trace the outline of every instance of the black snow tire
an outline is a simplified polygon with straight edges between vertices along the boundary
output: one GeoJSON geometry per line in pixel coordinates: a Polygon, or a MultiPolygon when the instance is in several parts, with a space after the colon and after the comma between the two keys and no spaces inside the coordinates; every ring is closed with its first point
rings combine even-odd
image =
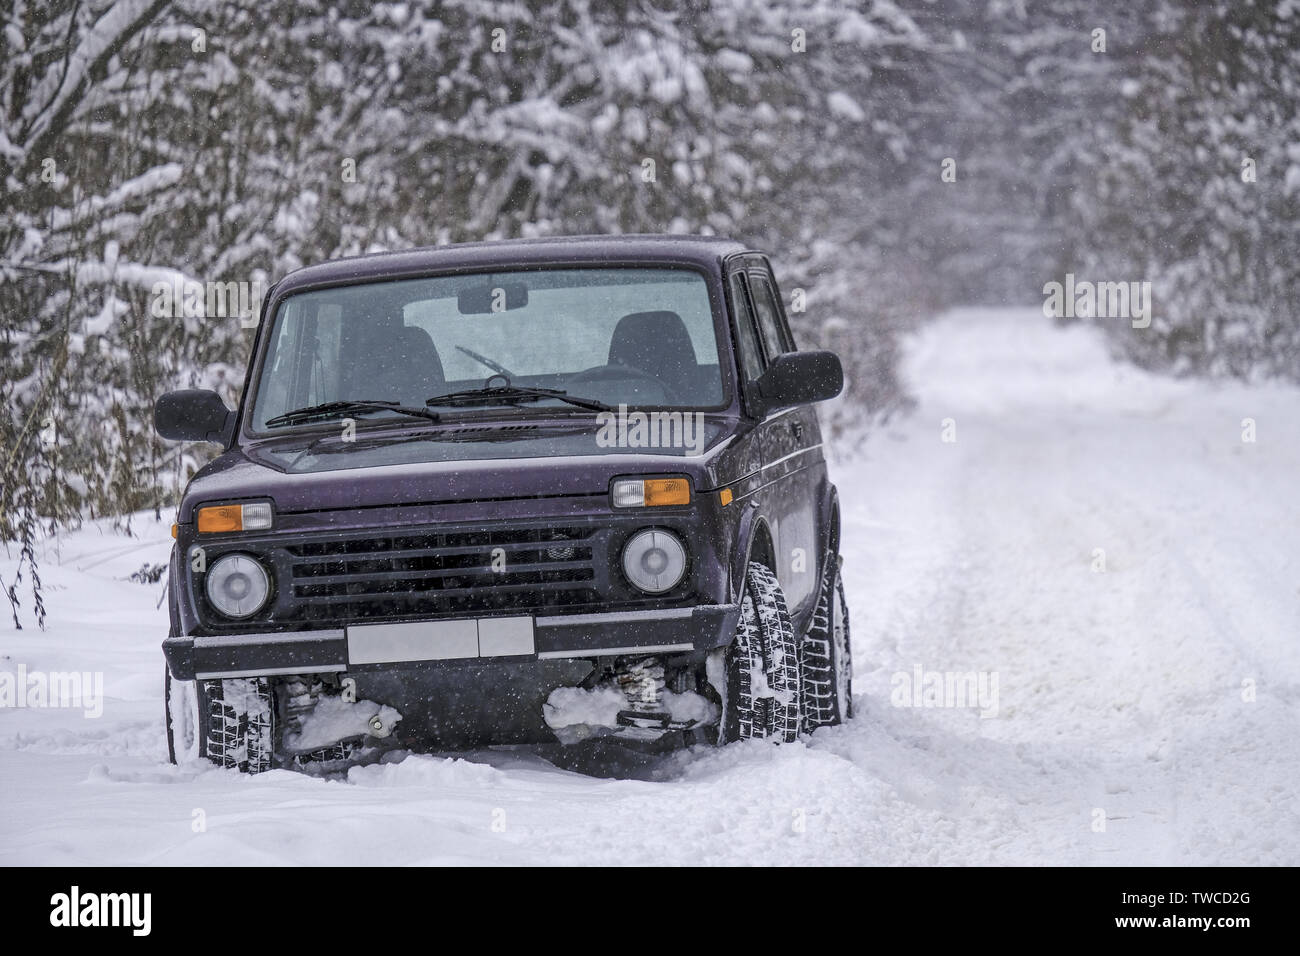
{"type": "Polygon", "coordinates": [[[795,741],[801,729],[801,687],[797,641],[782,590],[773,572],[761,564],[751,563],[748,568],[736,636],[725,656],[726,688],[723,728],[723,742],[755,738],[764,738],[786,743],[795,741]]]}
{"type": "Polygon", "coordinates": [[[810,733],[819,727],[837,725],[853,716],[851,646],[848,613],[840,567],[840,556],[831,550],[827,556],[819,598],[808,633],[801,643],[802,707],[805,732],[810,733]]]}
{"type": "Polygon", "coordinates": [[[271,681],[264,677],[201,681],[200,701],[206,704],[204,752],[210,761],[220,766],[251,774],[264,772],[274,767],[276,731],[276,701],[271,681]]]}

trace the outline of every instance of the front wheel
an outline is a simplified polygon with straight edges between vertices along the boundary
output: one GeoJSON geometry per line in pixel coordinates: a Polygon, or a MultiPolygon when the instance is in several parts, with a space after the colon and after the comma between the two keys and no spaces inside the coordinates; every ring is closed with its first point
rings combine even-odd
{"type": "Polygon", "coordinates": [[[277,707],[273,689],[267,677],[203,681],[200,698],[206,698],[205,749],[208,759],[219,765],[246,773],[261,773],[274,767],[277,707]]]}
{"type": "Polygon", "coordinates": [[[773,572],[762,564],[751,563],[748,568],[736,636],[725,655],[726,688],[722,729],[724,742],[754,738],[767,738],[783,743],[794,742],[801,728],[800,664],[796,639],[783,592],[773,572]]]}
{"type": "Polygon", "coordinates": [[[183,764],[203,757],[216,765],[246,773],[259,773],[273,768],[275,762],[277,715],[275,694],[269,678],[179,681],[174,679],[167,669],[165,675],[165,721],[169,761],[174,764],[183,764]]]}

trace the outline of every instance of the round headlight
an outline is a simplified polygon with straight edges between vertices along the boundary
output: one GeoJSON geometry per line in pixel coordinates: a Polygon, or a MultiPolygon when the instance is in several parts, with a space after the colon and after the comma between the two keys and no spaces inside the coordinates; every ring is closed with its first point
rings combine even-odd
{"type": "Polygon", "coordinates": [[[623,549],[622,562],[625,574],[636,587],[648,593],[659,593],[669,590],[680,582],[686,569],[686,552],[678,537],[663,529],[645,529],[632,536],[623,549]]]}
{"type": "Polygon", "coordinates": [[[262,564],[247,554],[226,554],[213,563],[208,570],[206,581],[206,593],[211,604],[224,615],[234,618],[247,617],[257,612],[269,597],[270,585],[268,576],[262,564]]]}

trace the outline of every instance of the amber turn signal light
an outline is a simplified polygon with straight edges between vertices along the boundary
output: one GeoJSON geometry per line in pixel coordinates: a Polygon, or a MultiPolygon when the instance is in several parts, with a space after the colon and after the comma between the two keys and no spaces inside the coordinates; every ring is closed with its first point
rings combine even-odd
{"type": "Polygon", "coordinates": [[[690,486],[688,480],[681,478],[670,479],[649,479],[644,482],[644,504],[648,506],[685,505],[690,503],[690,486]]]}
{"type": "Polygon", "coordinates": [[[239,531],[243,529],[242,518],[242,507],[237,505],[227,506],[208,507],[199,509],[197,519],[197,528],[200,533],[209,533],[239,531]]]}

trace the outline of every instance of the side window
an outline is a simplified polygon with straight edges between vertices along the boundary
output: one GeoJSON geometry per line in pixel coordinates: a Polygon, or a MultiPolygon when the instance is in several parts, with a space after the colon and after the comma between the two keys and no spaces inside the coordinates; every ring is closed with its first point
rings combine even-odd
{"type": "Polygon", "coordinates": [[[776,355],[792,350],[783,331],[778,305],[770,282],[764,276],[752,275],[749,281],[758,322],[758,328],[769,363],[776,355]]]}
{"type": "Polygon", "coordinates": [[[730,289],[735,315],[737,342],[737,356],[742,378],[746,384],[755,380],[762,374],[764,365],[755,330],[753,315],[750,309],[745,280],[742,274],[736,273],[730,277],[730,289]]]}

